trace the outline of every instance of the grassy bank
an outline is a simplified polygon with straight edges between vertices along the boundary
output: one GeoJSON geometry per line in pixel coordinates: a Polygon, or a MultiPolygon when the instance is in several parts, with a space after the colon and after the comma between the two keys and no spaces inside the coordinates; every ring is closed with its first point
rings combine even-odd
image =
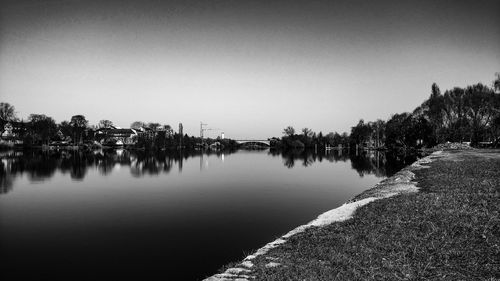
{"type": "Polygon", "coordinates": [[[322,227],[315,227],[290,237],[287,242],[254,259],[250,275],[257,280],[411,280],[419,279],[434,280],[496,280],[500,275],[500,151],[463,151],[445,152],[442,157],[429,164],[431,168],[414,171],[421,192],[405,194],[373,202],[358,209],[352,219],[322,227]]]}

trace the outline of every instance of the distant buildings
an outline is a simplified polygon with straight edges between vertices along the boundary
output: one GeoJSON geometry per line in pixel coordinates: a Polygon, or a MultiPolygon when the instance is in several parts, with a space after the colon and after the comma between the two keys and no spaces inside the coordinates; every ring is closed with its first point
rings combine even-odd
{"type": "Polygon", "coordinates": [[[1,135],[2,140],[20,140],[22,137],[26,132],[29,124],[22,121],[8,121],[4,126],[3,131],[1,135]]]}
{"type": "Polygon", "coordinates": [[[137,141],[138,133],[135,129],[120,129],[113,127],[107,128],[100,128],[95,131],[95,136],[96,140],[102,144],[106,144],[127,145],[133,144],[137,141]]]}

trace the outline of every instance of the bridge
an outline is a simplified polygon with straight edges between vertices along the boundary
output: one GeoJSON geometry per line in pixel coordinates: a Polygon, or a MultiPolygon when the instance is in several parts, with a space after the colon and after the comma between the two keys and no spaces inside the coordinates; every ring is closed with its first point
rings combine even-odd
{"type": "Polygon", "coordinates": [[[268,140],[235,140],[238,144],[245,145],[261,145],[270,146],[270,141],[268,140]]]}

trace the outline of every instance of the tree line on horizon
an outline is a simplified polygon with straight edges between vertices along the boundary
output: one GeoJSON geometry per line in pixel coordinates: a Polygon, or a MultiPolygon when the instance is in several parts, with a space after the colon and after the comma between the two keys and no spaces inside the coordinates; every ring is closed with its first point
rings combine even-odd
{"type": "MultiPolygon", "coordinates": [[[[157,122],[150,122],[136,121],[131,124],[129,129],[120,129],[115,127],[112,121],[105,119],[99,121],[97,125],[89,125],[89,122],[84,115],[73,115],[69,121],[66,120],[58,123],[51,117],[44,114],[30,114],[26,122],[19,119],[16,115],[14,106],[8,103],[0,102],[0,137],[7,130],[6,125],[10,123],[12,132],[16,136],[14,140],[21,140],[24,147],[29,147],[47,145],[55,141],[60,141],[77,145],[91,145],[96,141],[100,142],[105,141],[116,141],[116,138],[110,137],[106,133],[98,134],[97,131],[116,130],[126,130],[133,129],[140,133],[136,137],[133,147],[151,149],[176,148],[180,146],[187,148],[194,148],[201,143],[201,138],[184,134],[181,136],[179,132],[175,132],[171,126],[167,124],[163,125],[157,122]]],[[[217,142],[227,147],[235,147],[234,141],[228,140],[206,138],[203,143],[209,144],[217,142]]]]}
{"type": "MultiPolygon", "coordinates": [[[[455,87],[442,93],[437,84],[432,84],[430,97],[411,112],[395,113],[386,121],[379,119],[368,123],[362,119],[352,128],[350,134],[331,132],[325,135],[321,132],[317,133],[308,128],[304,128],[298,134],[291,125],[284,129],[282,138],[270,138],[271,146],[281,148],[306,148],[332,146],[348,146],[395,149],[430,147],[443,142],[470,142],[473,146],[483,141],[497,147],[500,140],[500,73],[496,73],[491,87],[479,83],[463,88],[455,87]]],[[[53,118],[43,114],[30,114],[27,123],[17,118],[14,106],[1,101],[0,106],[0,135],[4,134],[7,123],[16,124],[12,129],[25,146],[48,144],[55,140],[65,140],[78,144],[95,140],[97,130],[105,128],[114,128],[112,121],[103,119],[96,126],[90,126],[84,115],[75,115],[68,121],[57,124],[53,118]]],[[[187,135],[181,136],[173,130],[171,126],[153,122],[134,121],[130,127],[137,130],[148,130],[153,134],[141,134],[136,145],[140,147],[161,148],[182,146],[193,148],[201,142],[201,138],[187,135]]],[[[232,140],[218,140],[232,147],[237,145],[232,140]]],[[[207,142],[215,142],[209,138],[207,142]]]]}
{"type": "Polygon", "coordinates": [[[404,149],[430,147],[440,143],[449,142],[467,142],[475,146],[482,142],[493,147],[498,147],[500,140],[500,73],[495,73],[495,79],[491,87],[479,83],[463,88],[455,87],[442,93],[437,84],[432,84],[430,97],[411,112],[406,112],[393,114],[387,121],[379,119],[367,123],[362,119],[352,128],[350,134],[344,133],[331,132],[325,135],[321,132],[317,133],[308,128],[303,128],[300,133],[296,133],[295,129],[290,125],[283,130],[283,138],[272,138],[276,146],[286,148],[305,148],[331,146],[335,147],[340,146],[398,149],[404,149]]]}

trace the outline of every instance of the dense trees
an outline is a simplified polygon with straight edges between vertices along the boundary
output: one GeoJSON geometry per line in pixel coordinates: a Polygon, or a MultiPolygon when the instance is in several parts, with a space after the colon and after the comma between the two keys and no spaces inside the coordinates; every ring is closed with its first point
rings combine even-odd
{"type": "Polygon", "coordinates": [[[382,147],[384,143],[385,139],[385,129],[386,125],[384,121],[379,119],[377,121],[365,123],[364,119],[360,119],[357,125],[351,128],[351,133],[349,139],[350,145],[357,145],[373,147],[382,147]]]}
{"type": "Polygon", "coordinates": [[[31,139],[32,143],[43,143],[48,144],[52,138],[56,135],[57,131],[57,127],[56,123],[53,118],[47,116],[43,114],[32,114],[28,117],[29,123],[30,121],[29,135],[31,139]]]}
{"type": "Polygon", "coordinates": [[[495,97],[493,90],[486,86],[481,84],[477,84],[472,86],[468,86],[465,90],[464,98],[465,100],[466,117],[465,124],[468,128],[470,130],[471,140],[474,144],[481,140],[485,140],[486,134],[485,130],[488,125],[489,126],[491,121],[497,113],[494,111],[500,109],[494,107],[495,101],[499,97],[495,97]]]}
{"type": "MultiPolygon", "coordinates": [[[[84,115],[75,115],[71,117],[70,121],[63,121],[58,125],[53,118],[42,114],[30,114],[26,122],[18,122],[15,114],[14,107],[7,103],[0,103],[0,120],[2,120],[1,128],[3,129],[8,122],[12,123],[9,127],[13,134],[4,139],[19,141],[27,147],[40,146],[49,144],[54,141],[65,141],[67,145],[70,141],[75,145],[80,145],[89,146],[96,145],[96,141],[107,145],[121,141],[125,144],[125,140],[131,141],[127,144],[137,148],[149,150],[178,149],[182,143],[182,148],[189,149],[194,149],[199,147],[201,142],[201,138],[176,133],[171,125],[154,122],[148,122],[136,121],[131,124],[131,128],[136,130],[135,132],[125,129],[116,129],[112,121],[106,119],[100,120],[96,126],[89,126],[89,122],[84,115]],[[97,130],[100,129],[110,129],[110,133],[106,130],[97,130]]],[[[233,148],[238,145],[234,140],[217,138],[217,139],[206,138],[204,142],[207,145],[218,143],[217,147],[233,148]]]]}
{"type": "Polygon", "coordinates": [[[67,136],[68,138],[73,135],[72,127],[69,121],[62,121],[58,126],[59,130],[63,136],[67,136]]]}
{"type": "MultiPolygon", "coordinates": [[[[302,128],[298,134],[293,126],[284,127],[282,138],[272,138],[270,143],[274,146],[285,148],[315,148],[329,146],[351,146],[377,148],[401,148],[405,149],[426,146],[430,146],[448,141],[455,142],[470,142],[474,145],[483,142],[490,143],[497,146],[500,141],[500,73],[496,73],[491,87],[480,83],[462,88],[457,87],[447,90],[443,93],[436,83],[432,83],[429,97],[411,113],[407,112],[394,114],[387,122],[380,119],[372,122],[366,122],[362,118],[351,130],[350,135],[344,133],[330,132],[325,135],[321,132],[317,133],[308,128],[302,128]]],[[[73,115],[70,121],[63,121],[58,126],[52,118],[42,114],[31,114],[26,122],[18,122],[15,113],[15,107],[3,101],[0,105],[0,130],[3,135],[7,123],[12,123],[9,129],[16,133],[18,140],[26,137],[29,143],[47,143],[51,140],[63,139],[82,144],[85,140],[95,140],[92,135],[93,129],[88,127],[88,122],[83,115],[73,115]]],[[[200,145],[201,140],[195,137],[183,136],[176,134],[170,125],[165,125],[155,122],[146,123],[141,121],[135,121],[130,126],[141,134],[138,141],[139,147],[162,148],[170,147],[175,148],[181,145],[190,149],[200,145]]],[[[235,146],[234,142],[219,139],[215,140],[207,139],[206,144],[217,142],[223,145],[235,146]]],[[[98,128],[113,128],[113,122],[109,120],[100,120],[98,128]]]]}
{"type": "Polygon", "coordinates": [[[352,144],[363,144],[368,141],[370,140],[372,129],[370,125],[365,123],[363,119],[360,119],[357,125],[353,127],[352,126],[350,138],[352,144]]]}
{"type": "Polygon", "coordinates": [[[429,141],[429,135],[432,134],[432,128],[429,123],[425,118],[419,117],[409,113],[403,113],[401,114],[394,114],[385,126],[385,131],[386,137],[385,144],[387,148],[401,148],[406,149],[412,147],[418,147],[429,141]]]}
{"type": "Polygon", "coordinates": [[[423,109],[418,115],[428,120],[433,129],[432,136],[433,138],[430,144],[448,141],[456,142],[469,141],[473,144],[483,141],[490,141],[495,139],[491,134],[491,127],[496,117],[499,113],[499,101],[500,96],[494,92],[491,88],[479,83],[465,88],[465,89],[456,87],[450,90],[445,91],[444,95],[432,93],[430,98],[423,103],[421,107],[423,109]]]}
{"type": "Polygon", "coordinates": [[[411,113],[394,114],[384,127],[383,122],[377,122],[376,128],[372,122],[366,123],[362,120],[352,128],[350,138],[351,144],[372,145],[374,135],[381,135],[382,141],[387,148],[406,148],[424,146],[430,146],[447,141],[454,142],[469,142],[473,145],[483,142],[498,144],[500,135],[500,92],[500,75],[498,72],[492,88],[480,83],[464,88],[455,87],[442,93],[436,83],[432,84],[430,97],[411,113]]]}
{"type": "Polygon", "coordinates": [[[70,124],[72,127],[74,139],[72,140],[76,143],[78,139],[79,143],[83,143],[83,134],[88,124],[88,122],[84,116],[82,115],[75,115],[71,117],[70,124]]]}
{"type": "Polygon", "coordinates": [[[331,132],[325,135],[321,132],[317,133],[312,130],[313,129],[305,128],[301,130],[302,134],[295,134],[295,129],[291,126],[287,126],[283,131],[284,136],[281,139],[277,138],[271,138],[271,146],[276,147],[287,149],[293,149],[316,148],[324,149],[325,146],[335,146],[342,145],[347,146],[349,137],[348,137],[347,133],[340,134],[331,132]]]}

